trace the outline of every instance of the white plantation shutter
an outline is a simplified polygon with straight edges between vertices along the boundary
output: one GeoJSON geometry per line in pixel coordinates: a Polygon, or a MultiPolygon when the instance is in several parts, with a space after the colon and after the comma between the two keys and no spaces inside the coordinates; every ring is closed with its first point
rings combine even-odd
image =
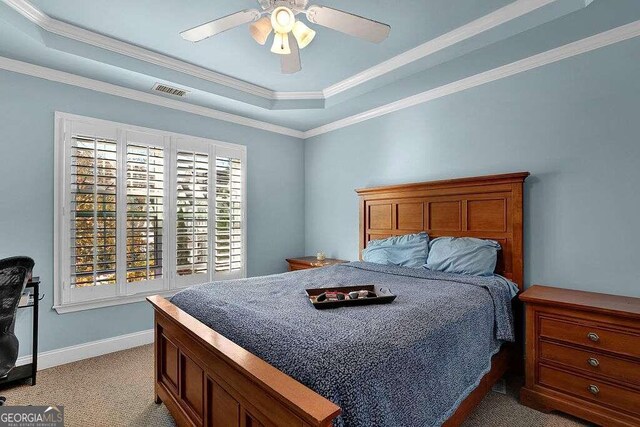
{"type": "Polygon", "coordinates": [[[74,135],[71,140],[71,155],[72,159],[71,176],[71,256],[71,288],[116,284],[116,246],[117,242],[116,227],[117,187],[117,164],[116,141],[97,137],[82,135],[74,135]]]}
{"type": "MultiPolygon", "coordinates": [[[[127,132],[126,161],[127,176],[126,189],[126,277],[127,283],[145,282],[162,279],[164,274],[164,264],[163,257],[165,249],[163,228],[165,224],[164,212],[165,194],[165,148],[160,144],[152,144],[144,143],[154,137],[139,133],[127,132]]],[[[161,144],[163,138],[157,138],[161,144]]]]}
{"type": "Polygon", "coordinates": [[[218,280],[245,277],[246,270],[246,149],[241,146],[71,115],[56,113],[56,192],[55,264],[56,274],[54,306],[59,313],[141,300],[145,295],[161,292],[170,293],[181,287],[218,280]]]}
{"type": "Polygon", "coordinates": [[[243,237],[242,233],[243,221],[243,212],[242,163],[240,158],[224,156],[216,156],[215,217],[215,272],[225,272],[240,271],[243,267],[243,237]]]}
{"type": "Polygon", "coordinates": [[[176,161],[176,273],[180,276],[209,273],[209,200],[208,196],[209,188],[209,154],[201,152],[178,150],[176,161]]]}
{"type": "Polygon", "coordinates": [[[80,122],[69,125],[64,138],[56,147],[63,147],[66,155],[58,174],[63,185],[56,197],[59,201],[61,197],[66,201],[61,215],[58,215],[62,239],[57,246],[62,264],[60,269],[63,286],[57,296],[68,303],[79,303],[99,298],[109,298],[117,295],[117,281],[119,270],[117,255],[118,236],[117,231],[118,190],[120,176],[117,146],[118,131],[101,126],[80,122]]]}
{"type": "Polygon", "coordinates": [[[215,209],[213,217],[214,225],[214,250],[212,257],[215,267],[214,279],[219,280],[246,277],[246,151],[242,148],[225,145],[215,147],[215,186],[212,190],[212,197],[215,201],[215,209]]]}

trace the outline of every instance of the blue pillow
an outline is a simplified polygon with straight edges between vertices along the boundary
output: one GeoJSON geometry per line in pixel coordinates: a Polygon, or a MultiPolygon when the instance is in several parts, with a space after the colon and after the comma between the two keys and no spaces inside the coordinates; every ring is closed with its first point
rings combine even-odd
{"type": "Polygon", "coordinates": [[[390,264],[407,267],[418,268],[422,267],[427,261],[427,257],[429,248],[429,238],[426,232],[391,237],[386,239],[369,241],[367,247],[362,251],[363,261],[381,264],[390,264]]]}
{"type": "Polygon", "coordinates": [[[432,240],[430,244],[428,258],[425,267],[431,270],[454,273],[482,276],[490,276],[494,274],[497,261],[497,254],[501,247],[496,241],[465,237],[456,238],[454,237],[442,237],[432,240]]]}

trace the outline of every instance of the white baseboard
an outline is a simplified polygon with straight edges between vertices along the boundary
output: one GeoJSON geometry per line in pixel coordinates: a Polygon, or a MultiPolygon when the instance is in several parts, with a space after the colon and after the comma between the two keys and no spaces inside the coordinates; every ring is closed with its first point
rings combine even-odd
{"type": "MultiPolygon", "coordinates": [[[[40,352],[38,356],[38,370],[40,370],[73,362],[110,353],[127,349],[152,343],[154,339],[154,330],[150,329],[142,331],[100,340],[43,352],[40,352]]],[[[27,364],[31,362],[31,355],[26,355],[17,359],[16,366],[27,364]]]]}

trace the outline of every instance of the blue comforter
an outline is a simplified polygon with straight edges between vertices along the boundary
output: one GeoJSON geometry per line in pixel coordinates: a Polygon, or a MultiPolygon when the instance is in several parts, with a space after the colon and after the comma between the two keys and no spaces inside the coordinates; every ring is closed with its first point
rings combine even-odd
{"type": "Polygon", "coordinates": [[[477,277],[435,272],[428,270],[355,262],[331,267],[195,286],[180,292],[171,299],[174,304],[252,353],[339,405],[344,414],[335,421],[336,426],[433,426],[442,424],[455,410],[461,401],[473,390],[490,367],[490,359],[499,349],[501,341],[512,341],[514,337],[510,289],[503,279],[495,277],[477,277]],[[304,288],[370,284],[389,288],[398,298],[390,304],[315,310],[306,297],[304,288]]]}

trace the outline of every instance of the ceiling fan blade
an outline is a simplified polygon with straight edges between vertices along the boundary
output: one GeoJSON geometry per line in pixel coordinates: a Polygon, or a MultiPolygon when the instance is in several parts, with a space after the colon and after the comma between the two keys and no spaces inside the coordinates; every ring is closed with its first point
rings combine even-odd
{"type": "Polygon", "coordinates": [[[282,73],[287,74],[292,74],[302,70],[299,49],[297,41],[293,35],[290,32],[288,35],[289,41],[289,45],[291,53],[287,55],[281,55],[281,67],[282,73]]]}
{"type": "Polygon", "coordinates": [[[209,22],[182,32],[180,34],[183,39],[194,42],[200,41],[238,26],[254,21],[260,16],[260,12],[255,9],[247,9],[209,22]]]}
{"type": "Polygon", "coordinates": [[[307,11],[307,17],[309,21],[322,26],[342,32],[346,34],[367,40],[375,43],[379,43],[388,37],[391,28],[389,25],[339,10],[323,6],[310,6],[307,11]]]}

